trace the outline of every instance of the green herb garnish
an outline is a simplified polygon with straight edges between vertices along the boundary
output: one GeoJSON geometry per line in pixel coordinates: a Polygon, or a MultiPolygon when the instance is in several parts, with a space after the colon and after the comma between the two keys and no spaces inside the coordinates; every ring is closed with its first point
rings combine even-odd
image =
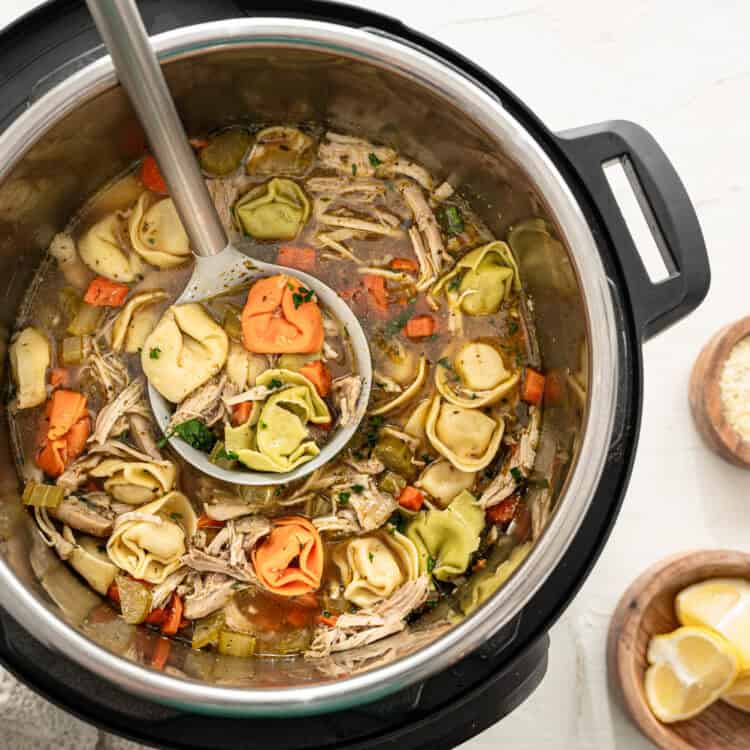
{"type": "Polygon", "coordinates": [[[458,208],[454,206],[447,206],[441,214],[441,223],[445,232],[449,235],[454,236],[460,234],[464,231],[464,221],[458,208]]]}
{"type": "Polygon", "coordinates": [[[176,436],[196,449],[209,454],[217,440],[213,432],[200,421],[195,418],[177,425],[159,441],[159,447],[163,447],[171,437],[176,436]]]}
{"type": "Polygon", "coordinates": [[[523,476],[519,467],[514,467],[510,469],[510,473],[512,477],[516,483],[521,483],[523,476]]]}
{"type": "Polygon", "coordinates": [[[447,289],[450,291],[456,291],[460,287],[461,281],[460,276],[456,275],[448,282],[447,289]]]}
{"type": "Polygon", "coordinates": [[[179,521],[182,520],[183,516],[181,513],[177,512],[172,512],[169,514],[171,519],[175,521],[179,521]]]}
{"type": "Polygon", "coordinates": [[[277,378],[273,378],[269,383],[266,388],[273,389],[277,389],[282,387],[283,386],[283,382],[277,378]]]}
{"type": "Polygon", "coordinates": [[[353,163],[351,166],[352,176],[356,176],[357,172],[357,165],[353,163]]]}
{"type": "Polygon", "coordinates": [[[155,348],[151,348],[149,353],[149,357],[154,360],[159,359],[161,353],[161,349],[158,347],[153,347],[155,348]]]}
{"type": "Polygon", "coordinates": [[[409,306],[402,312],[384,325],[384,332],[387,337],[391,337],[397,335],[414,315],[414,304],[409,302],[409,306]]]}
{"type": "Polygon", "coordinates": [[[382,162],[377,156],[375,153],[370,152],[368,155],[368,158],[371,165],[375,168],[379,166],[382,162]]]}
{"type": "Polygon", "coordinates": [[[263,421],[261,421],[259,427],[260,425],[260,429],[267,429],[267,423],[266,423],[263,421]]]}
{"type": "Polygon", "coordinates": [[[371,563],[374,559],[374,554],[373,552],[369,552],[368,555],[369,560],[371,563]]]}
{"type": "Polygon", "coordinates": [[[348,492],[340,492],[338,495],[338,499],[341,504],[347,504],[352,493],[348,492]]]}
{"type": "Polygon", "coordinates": [[[510,335],[513,335],[517,333],[519,329],[519,324],[515,321],[510,321],[508,325],[508,331],[510,335]]]}
{"type": "Polygon", "coordinates": [[[433,571],[437,564],[435,558],[434,558],[430,555],[428,555],[426,564],[427,572],[431,573],[433,571]]]}
{"type": "Polygon", "coordinates": [[[356,484],[352,486],[352,489],[355,493],[360,494],[365,491],[363,490],[366,488],[362,485],[360,484],[356,484]]]}
{"type": "Polygon", "coordinates": [[[299,308],[303,304],[312,301],[314,296],[314,292],[304,287],[300,286],[296,292],[292,296],[292,298],[295,309],[299,308]]]}

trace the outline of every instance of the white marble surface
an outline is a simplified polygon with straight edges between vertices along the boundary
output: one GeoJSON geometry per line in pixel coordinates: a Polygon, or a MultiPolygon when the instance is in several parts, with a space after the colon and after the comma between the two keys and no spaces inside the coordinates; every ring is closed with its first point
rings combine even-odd
{"type": "MultiPolygon", "coordinates": [[[[615,118],[632,119],[649,129],[671,157],[697,206],[712,261],[713,284],[706,302],[693,316],[645,346],[645,403],[640,445],[631,483],[617,526],[596,568],[573,604],[553,630],[549,672],[538,691],[513,715],[463,746],[465,750],[487,750],[501,746],[526,750],[641,750],[652,746],[634,731],[607,695],[603,644],[609,616],[621,592],[644,567],[669,553],[697,547],[749,548],[747,512],[749,476],[708,453],[695,433],[687,410],[686,391],[690,367],[703,342],[721,325],[748,313],[746,273],[750,270],[747,221],[750,196],[750,46],[750,4],[745,0],[564,0],[464,0],[459,3],[438,3],[425,0],[370,0],[359,4],[389,13],[447,43],[483,65],[518,94],[555,130],[615,118]]],[[[1,0],[0,27],[37,3],[32,0],[1,0]]]]}

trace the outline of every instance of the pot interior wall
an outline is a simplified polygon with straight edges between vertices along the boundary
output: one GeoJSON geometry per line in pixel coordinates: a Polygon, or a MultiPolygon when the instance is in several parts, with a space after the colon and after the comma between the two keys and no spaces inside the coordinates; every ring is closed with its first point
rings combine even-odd
{"type": "MultiPolygon", "coordinates": [[[[204,52],[168,63],[167,75],[188,132],[199,134],[233,123],[326,123],[336,130],[356,133],[396,148],[458,188],[500,239],[512,223],[535,215],[555,219],[522,170],[503,155],[503,149],[450,102],[442,100],[420,83],[364,63],[318,51],[258,47],[204,52]]],[[[53,234],[61,229],[85,199],[142,154],[146,142],[119,86],[96,95],[53,126],[39,142],[33,145],[0,186],[0,319],[3,363],[16,311],[53,234]]],[[[554,370],[562,386],[560,397],[545,409],[545,427],[538,462],[546,473],[553,473],[555,491],[560,494],[575,458],[587,381],[586,322],[577,278],[568,252],[558,242],[532,246],[520,259],[525,285],[533,303],[539,346],[546,371],[554,370]]],[[[17,576],[54,612],[104,647],[127,658],[149,664],[155,638],[123,623],[41,542],[19,500],[19,485],[5,425],[0,434],[0,551],[17,576]]],[[[373,667],[407,653],[434,639],[439,631],[429,627],[421,632],[401,634],[358,655],[345,654],[321,665],[297,659],[218,663],[214,656],[176,647],[170,662],[191,678],[225,685],[292,686],[330,679],[373,667]]]]}

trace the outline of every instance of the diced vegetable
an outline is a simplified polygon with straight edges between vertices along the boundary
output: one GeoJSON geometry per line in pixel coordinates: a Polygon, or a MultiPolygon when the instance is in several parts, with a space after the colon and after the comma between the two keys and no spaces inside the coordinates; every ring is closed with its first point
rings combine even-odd
{"type": "Polygon", "coordinates": [[[309,272],[315,269],[316,262],[316,254],[314,249],[310,247],[287,245],[282,245],[279,249],[276,260],[277,264],[309,272]]]}
{"type": "Polygon", "coordinates": [[[419,270],[419,265],[415,260],[407,258],[395,258],[389,263],[390,268],[397,271],[416,272],[419,270]]]}
{"type": "Polygon", "coordinates": [[[253,402],[246,401],[232,406],[232,414],[231,418],[232,426],[237,427],[246,423],[250,419],[253,409],[253,402]]]}
{"type": "Polygon", "coordinates": [[[172,645],[170,640],[166,638],[159,638],[155,646],[151,660],[151,667],[158,670],[163,670],[168,660],[171,650],[172,645]]]}
{"type": "Polygon", "coordinates": [[[70,373],[68,369],[64,367],[59,367],[57,368],[53,368],[50,372],[49,381],[52,388],[61,387],[59,386],[66,387],[70,385],[70,373]]]}
{"type": "Polygon", "coordinates": [[[63,364],[67,366],[75,366],[83,364],[87,354],[85,341],[82,336],[74,336],[63,339],[61,347],[61,359],[63,364]]]}
{"type": "Polygon", "coordinates": [[[210,528],[222,528],[226,522],[213,519],[204,513],[198,517],[197,524],[197,529],[210,528]]]}
{"type": "Polygon", "coordinates": [[[169,606],[167,610],[167,615],[161,626],[161,631],[163,635],[173,636],[177,633],[181,623],[184,607],[181,597],[175,591],[171,597],[169,606]]]}
{"type": "Polygon", "coordinates": [[[217,649],[220,654],[232,656],[247,657],[252,656],[255,650],[256,644],[256,639],[254,636],[227,630],[220,630],[217,649]]]}
{"type": "Polygon", "coordinates": [[[151,609],[151,591],[146,585],[125,575],[117,575],[116,584],[119,595],[122,616],[126,623],[133,624],[140,624],[145,620],[151,609]]]}
{"type": "Polygon", "coordinates": [[[167,611],[163,608],[156,608],[151,610],[143,622],[153,625],[160,627],[163,624],[167,617],[167,611]]]}
{"type": "Polygon", "coordinates": [[[65,437],[67,447],[68,459],[72,460],[79,456],[83,451],[91,431],[91,424],[89,418],[82,418],[72,425],[65,437]]]}
{"type": "Polygon", "coordinates": [[[406,486],[406,480],[400,475],[391,471],[387,471],[379,482],[378,485],[381,490],[389,493],[397,497],[406,486]]]}
{"type": "Polygon", "coordinates": [[[67,443],[63,440],[57,440],[51,441],[47,440],[42,447],[36,456],[36,462],[45,474],[51,477],[56,477],[62,474],[68,461],[67,448],[67,443]]]}
{"type": "Polygon", "coordinates": [[[531,368],[526,368],[521,393],[521,399],[526,402],[533,405],[537,405],[541,404],[543,398],[545,387],[545,378],[542,374],[531,368]]]}
{"type": "Polygon", "coordinates": [[[77,313],[67,328],[67,333],[76,336],[81,336],[94,334],[98,331],[105,312],[102,307],[95,306],[84,302],[80,306],[77,313]]]}
{"type": "Polygon", "coordinates": [[[415,475],[415,468],[412,462],[412,452],[408,445],[403,441],[391,435],[384,435],[379,438],[373,450],[373,456],[382,462],[386,468],[409,479],[415,475]]]}
{"type": "Polygon", "coordinates": [[[338,615],[330,615],[332,614],[325,615],[321,613],[317,618],[317,623],[325,625],[328,627],[334,627],[338,620],[338,615]]]}
{"type": "Polygon", "coordinates": [[[364,274],[363,280],[368,293],[368,303],[370,308],[382,316],[387,315],[388,309],[388,300],[384,277],[371,274],[364,274]]]}
{"type": "Polygon", "coordinates": [[[58,506],[64,497],[64,488],[53,485],[45,484],[31,480],[26,483],[22,497],[23,504],[36,507],[54,508],[58,506]]]}
{"type": "Polygon", "coordinates": [[[87,397],[78,392],[64,389],[54,391],[49,403],[47,416],[49,420],[48,439],[55,440],[61,438],[70,431],[74,424],[87,415],[87,397]]]}
{"type": "Polygon", "coordinates": [[[231,469],[235,466],[237,458],[236,454],[227,451],[224,442],[219,439],[215,444],[209,456],[209,462],[224,469],[231,469]]]}
{"type": "Polygon", "coordinates": [[[65,287],[58,292],[58,300],[59,308],[67,321],[72,320],[77,313],[81,304],[81,298],[79,293],[74,289],[70,287],[65,287]]]}
{"type": "Polygon", "coordinates": [[[298,372],[312,382],[321,397],[325,397],[330,393],[332,382],[332,376],[330,371],[322,360],[318,360],[305,364],[298,372]]]}
{"type": "Polygon", "coordinates": [[[107,591],[107,597],[113,602],[119,604],[120,602],[120,597],[119,590],[115,581],[109,587],[107,591]]]}
{"type": "Polygon", "coordinates": [[[404,328],[405,334],[410,338],[423,338],[431,336],[435,333],[437,326],[435,319],[430,315],[425,314],[416,316],[408,320],[404,328]]]}
{"type": "Polygon", "coordinates": [[[492,524],[501,524],[508,523],[513,519],[520,499],[518,495],[512,495],[496,505],[488,509],[486,513],[487,521],[492,524]]]}
{"type": "Polygon", "coordinates": [[[224,314],[222,325],[225,331],[229,337],[239,341],[242,341],[242,327],[240,317],[240,311],[232,306],[227,308],[224,314]]]}
{"type": "Polygon", "coordinates": [[[225,623],[224,611],[220,610],[202,619],[195,623],[192,641],[192,648],[199,649],[210,645],[214,646],[218,644],[220,635],[225,623]]]}
{"type": "Polygon", "coordinates": [[[151,155],[146,155],[143,160],[140,172],[140,179],[149,190],[157,193],[164,194],[168,194],[168,188],[155,158],[151,155]]]}
{"type": "Polygon", "coordinates": [[[424,494],[413,486],[406,486],[401,492],[398,498],[399,505],[407,510],[416,512],[420,510],[424,502],[424,494]]]}
{"type": "Polygon", "coordinates": [[[118,307],[123,304],[130,288],[125,284],[119,283],[103,277],[99,276],[92,280],[88,288],[84,297],[84,302],[91,305],[99,307],[118,307]]]}
{"type": "Polygon", "coordinates": [[[238,129],[233,129],[222,132],[211,138],[208,144],[200,150],[199,159],[202,169],[211,174],[225,176],[237,169],[250,145],[252,138],[248,132],[238,129]]]}

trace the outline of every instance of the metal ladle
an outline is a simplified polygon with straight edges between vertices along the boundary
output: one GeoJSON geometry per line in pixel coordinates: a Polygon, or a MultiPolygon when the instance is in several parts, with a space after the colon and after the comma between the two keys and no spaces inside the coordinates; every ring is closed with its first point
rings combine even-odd
{"type": "MultiPolygon", "coordinates": [[[[134,0],[86,0],[89,10],[111,56],[120,81],[126,91],[143,127],[189,238],[196,260],[191,278],[175,304],[204,300],[257,277],[290,273],[290,269],[251,258],[251,244],[241,250],[229,241],[209,194],[134,0]]],[[[176,437],[169,438],[171,445],[184,459],[205,473],[229,482],[247,485],[282,484],[310,473],[332,459],[351,439],[365,413],[372,381],[372,364],[368,343],[357,317],[335,291],[313,276],[296,270],[291,273],[318,296],[320,301],[343,325],[349,337],[358,374],[363,380],[354,420],[338,429],[316,457],[287,473],[228,470],[209,462],[208,456],[176,437]]],[[[166,434],[172,407],[154,387],[148,384],[149,398],[157,424],[166,434]]]]}

